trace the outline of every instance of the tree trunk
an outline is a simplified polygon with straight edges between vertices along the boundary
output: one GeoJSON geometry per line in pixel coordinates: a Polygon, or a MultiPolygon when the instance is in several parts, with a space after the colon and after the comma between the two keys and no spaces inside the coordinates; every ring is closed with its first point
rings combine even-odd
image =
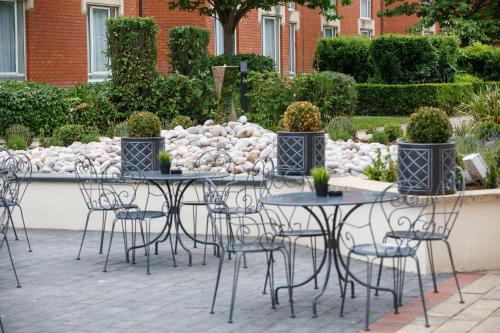
{"type": "Polygon", "coordinates": [[[223,24],[224,32],[224,54],[227,55],[233,55],[235,47],[234,46],[234,28],[232,28],[232,24],[230,27],[228,24],[223,24]]]}

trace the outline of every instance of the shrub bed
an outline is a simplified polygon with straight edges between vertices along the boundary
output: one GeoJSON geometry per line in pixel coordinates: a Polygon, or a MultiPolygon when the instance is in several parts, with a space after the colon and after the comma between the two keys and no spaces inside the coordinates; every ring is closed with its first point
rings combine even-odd
{"type": "Polygon", "coordinates": [[[500,81],[500,48],[492,46],[485,45],[478,43],[476,43],[471,46],[461,49],[459,53],[458,62],[459,68],[472,74],[480,77],[485,80],[500,81]]]}
{"type": "Polygon", "coordinates": [[[169,33],[169,40],[168,45],[170,52],[170,56],[173,72],[185,75],[189,77],[202,75],[208,71],[208,45],[210,37],[210,33],[207,29],[190,26],[179,26],[171,29],[169,33]]]}

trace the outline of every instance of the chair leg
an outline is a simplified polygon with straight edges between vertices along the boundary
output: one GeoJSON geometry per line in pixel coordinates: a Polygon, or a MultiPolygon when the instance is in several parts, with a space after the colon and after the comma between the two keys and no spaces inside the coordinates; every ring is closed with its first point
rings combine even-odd
{"type": "Polygon", "coordinates": [[[367,298],[366,302],[365,319],[365,331],[369,331],[370,310],[370,306],[371,292],[370,288],[371,284],[372,276],[373,265],[372,263],[368,258],[367,263],[367,298]]]}
{"type": "Polygon", "coordinates": [[[1,315],[0,318],[0,333],[5,333],[1,318],[1,315]]]}
{"type": "Polygon", "coordinates": [[[220,278],[224,261],[224,250],[222,250],[222,256],[220,256],[219,261],[218,271],[216,281],[212,303],[210,314],[214,314],[214,310],[216,298],[220,281],[220,278]]]}
{"type": "Polygon", "coordinates": [[[266,253],[266,257],[267,267],[265,280],[264,287],[262,293],[263,294],[267,294],[267,285],[269,277],[270,271],[270,256],[267,251],[266,253]]]}
{"type": "Polygon", "coordinates": [[[274,253],[272,252],[270,252],[271,262],[270,268],[269,279],[270,290],[274,291],[270,293],[272,309],[276,309],[277,299],[277,289],[275,292],[274,281],[274,253]]]}
{"type": "Polygon", "coordinates": [[[11,263],[13,269],[17,284],[17,288],[21,288],[21,286],[17,273],[14,263],[11,251],[8,240],[5,234],[4,235],[4,239],[8,252],[11,263]]]}
{"type": "MultiPolygon", "coordinates": [[[[107,253],[104,267],[103,272],[107,272],[107,266],[109,258],[110,251],[112,243],[114,232],[115,227],[116,223],[118,220],[115,218],[114,222],[113,220],[112,228],[110,236],[108,249],[107,253]]],[[[122,222],[123,224],[123,221],[122,222]]]]}
{"type": "MultiPolygon", "coordinates": [[[[198,210],[198,206],[194,205],[196,206],[193,206],[193,236],[196,240],[197,232],[197,224],[198,210]]],[[[193,248],[197,248],[197,242],[195,241],[193,241],[193,248]]]]}
{"type": "Polygon", "coordinates": [[[417,257],[415,256],[411,257],[415,260],[416,265],[420,291],[423,309],[424,313],[425,321],[425,327],[430,327],[430,325],[428,319],[426,306],[424,294],[422,279],[421,274],[419,261],[417,257]]]}
{"type": "Polygon", "coordinates": [[[342,298],[340,312],[340,317],[343,317],[344,315],[344,310],[346,295],[347,288],[348,282],[348,274],[350,266],[351,254],[349,251],[346,262],[346,266],[345,271],[346,269],[345,277],[345,281],[343,285],[343,289],[342,294],[341,292],[342,298]]]}
{"type": "Polygon", "coordinates": [[[434,289],[434,293],[438,293],[436,278],[434,261],[432,243],[432,241],[428,241],[426,242],[429,261],[431,271],[431,275],[434,289]]]}
{"type": "Polygon", "coordinates": [[[382,272],[383,266],[384,258],[381,258],[380,260],[380,264],[377,279],[377,283],[376,285],[377,289],[375,291],[374,295],[377,296],[379,295],[378,291],[379,291],[380,284],[382,272]]]}
{"type": "Polygon", "coordinates": [[[103,213],[101,227],[101,232],[100,247],[99,254],[103,254],[103,248],[105,229],[106,223],[107,213],[104,209],[102,213],[103,213]]]}
{"type": "Polygon", "coordinates": [[[279,251],[283,254],[285,261],[285,269],[289,294],[289,300],[291,312],[291,318],[295,318],[294,308],[293,291],[292,285],[291,266],[291,260],[289,255],[285,250],[281,250],[279,251]]]}
{"type": "Polygon", "coordinates": [[[28,234],[26,227],[24,216],[22,208],[19,204],[16,204],[16,207],[18,207],[20,212],[21,222],[22,220],[23,227],[27,242],[28,246],[28,248],[29,252],[33,252],[32,251],[29,239],[28,234]]]}
{"type": "Polygon", "coordinates": [[[205,237],[204,252],[202,265],[206,265],[206,254],[207,250],[208,232],[210,220],[210,216],[208,215],[207,214],[206,227],[205,237]]]}
{"type": "Polygon", "coordinates": [[[237,254],[235,254],[234,259],[235,267],[234,265],[233,286],[231,299],[230,312],[229,319],[228,323],[233,323],[233,315],[235,303],[236,294],[238,279],[241,264],[241,260],[242,256],[237,254]]]}
{"type": "Polygon", "coordinates": [[[83,245],[87,230],[90,216],[93,211],[89,211],[87,214],[84,230],[81,243],[79,250],[78,255],[76,259],[76,260],[80,260],[80,257],[83,245]]]}
{"type": "MultiPolygon", "coordinates": [[[[147,220],[145,224],[146,226],[146,238],[147,244],[146,248],[147,266],[147,274],[150,275],[150,247],[151,229],[151,220],[147,220]]],[[[142,221],[139,222],[142,224],[142,221]]]]}
{"type": "Polygon", "coordinates": [[[16,242],[18,240],[19,240],[17,233],[12,216],[11,215],[10,209],[8,207],[6,208],[8,216],[8,221],[10,221],[14,234],[16,242]]]}
{"type": "Polygon", "coordinates": [[[448,241],[446,239],[442,241],[444,241],[447,247],[448,252],[454,276],[455,281],[457,286],[457,288],[459,295],[460,299],[460,303],[463,304],[464,302],[461,291],[460,285],[458,279],[457,272],[455,268],[454,262],[452,254],[451,247],[448,241]]]}

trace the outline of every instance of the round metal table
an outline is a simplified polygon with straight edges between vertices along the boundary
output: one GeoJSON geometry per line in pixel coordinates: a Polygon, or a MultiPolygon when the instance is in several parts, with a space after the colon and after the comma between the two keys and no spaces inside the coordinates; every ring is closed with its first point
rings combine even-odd
{"type": "MultiPolygon", "coordinates": [[[[183,243],[179,233],[181,229],[189,238],[198,243],[218,246],[216,243],[206,242],[197,239],[188,233],[182,224],[180,216],[180,208],[182,204],[183,197],[185,192],[190,185],[197,181],[207,179],[220,179],[228,176],[228,173],[220,172],[184,172],[181,174],[161,174],[160,171],[145,171],[138,175],[131,174],[129,175],[123,175],[123,178],[128,179],[146,180],[156,186],[161,192],[164,197],[169,209],[166,223],[158,236],[149,243],[151,244],[155,243],[155,254],[158,254],[158,244],[165,241],[170,236],[172,224],[174,225],[176,236],[176,240],[189,255],[189,266],[192,266],[192,256],[191,252],[183,243]],[[162,184],[166,184],[167,192],[162,185],[162,184]],[[163,236],[163,239],[159,239],[163,236]]],[[[129,251],[145,246],[141,245],[130,248],[129,251]]],[[[176,266],[175,257],[174,258],[174,266],[176,266]]]]}
{"type": "MultiPolygon", "coordinates": [[[[314,192],[305,192],[289,193],[269,196],[262,199],[263,205],[290,207],[303,207],[317,222],[324,234],[325,244],[325,249],[322,260],[317,269],[312,276],[300,283],[294,284],[293,288],[304,285],[316,278],[326,262],[327,269],[325,281],[321,291],[313,300],[313,317],[317,317],[317,303],[326,290],[330,276],[332,261],[332,257],[337,271],[342,294],[342,283],[348,283],[341,272],[339,263],[344,266],[343,260],[339,254],[338,244],[335,234],[339,210],[341,206],[353,206],[343,217],[344,221],[358,208],[366,204],[372,204],[376,202],[388,202],[399,198],[401,194],[395,193],[385,193],[372,191],[350,190],[344,190],[341,196],[318,197],[314,192]],[[326,208],[334,206],[334,214],[327,215],[326,208]],[[321,213],[319,214],[313,211],[314,207],[321,213]]],[[[351,285],[351,292],[353,298],[354,296],[354,286],[352,281],[349,281],[351,285]]],[[[283,286],[276,289],[277,290],[288,287],[283,286]]]]}

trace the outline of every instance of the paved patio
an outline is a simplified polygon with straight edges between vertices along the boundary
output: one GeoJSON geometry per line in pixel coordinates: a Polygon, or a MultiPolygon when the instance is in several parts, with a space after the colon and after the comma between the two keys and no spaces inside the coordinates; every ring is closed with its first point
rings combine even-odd
{"type": "MultiPolygon", "coordinates": [[[[167,242],[160,249],[160,256],[152,256],[152,273],[149,277],[145,272],[145,257],[139,255],[137,265],[125,263],[121,236],[116,236],[107,273],[102,272],[105,256],[97,254],[99,233],[89,231],[80,262],[75,260],[81,235],[81,232],[58,230],[30,230],[34,253],[27,253],[25,241],[11,241],[12,247],[22,286],[18,289],[11,271],[5,248],[0,253],[0,312],[7,332],[175,332],[201,331],[207,332],[357,332],[363,328],[365,297],[365,290],[358,288],[356,298],[347,300],[345,318],[339,318],[340,296],[335,275],[318,308],[319,318],[313,319],[311,315],[311,302],[317,291],[310,285],[295,290],[295,303],[297,318],[291,320],[285,293],[281,294],[281,303],[275,311],[271,309],[270,296],[262,294],[265,271],[265,256],[255,255],[248,257],[249,268],[241,270],[237,295],[234,324],[227,324],[233,268],[233,261],[226,261],[214,315],[208,314],[216,275],[217,259],[209,255],[206,266],[201,265],[203,248],[193,249],[193,267],[188,267],[187,255],[181,251],[176,258],[179,266],[174,269],[167,242]]],[[[372,322],[392,312],[392,299],[387,293],[372,299],[372,322]]],[[[297,259],[297,279],[311,272],[310,249],[300,248],[297,259]]],[[[415,275],[408,274],[404,302],[415,300],[418,293],[418,285],[415,275]]],[[[275,265],[278,282],[284,280],[281,260],[275,265]]],[[[393,284],[388,270],[383,281],[385,285],[393,284]]],[[[355,269],[364,275],[365,266],[358,264],[355,269]]],[[[432,284],[428,276],[425,281],[426,290],[430,290],[432,284]]],[[[417,327],[424,331],[423,324],[417,327]]]]}

